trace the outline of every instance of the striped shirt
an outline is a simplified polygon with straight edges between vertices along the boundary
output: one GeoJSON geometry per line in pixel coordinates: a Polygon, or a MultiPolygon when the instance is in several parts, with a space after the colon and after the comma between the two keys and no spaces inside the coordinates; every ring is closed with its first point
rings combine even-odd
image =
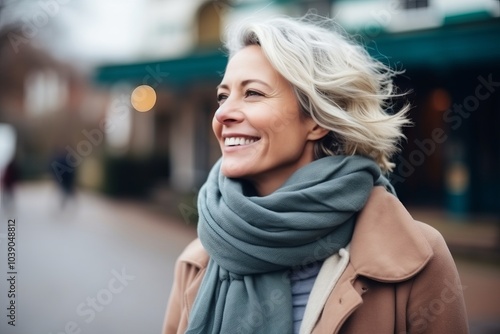
{"type": "Polygon", "coordinates": [[[323,263],[322,261],[308,264],[308,265],[292,268],[289,275],[291,283],[294,327],[294,334],[299,334],[301,324],[304,316],[306,306],[315,281],[323,263]]]}

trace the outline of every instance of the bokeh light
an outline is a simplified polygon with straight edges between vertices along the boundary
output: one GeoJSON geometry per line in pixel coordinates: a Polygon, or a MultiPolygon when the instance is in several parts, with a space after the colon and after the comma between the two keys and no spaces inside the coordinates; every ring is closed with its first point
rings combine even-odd
{"type": "Polygon", "coordinates": [[[151,86],[147,85],[140,85],[134,89],[131,95],[131,103],[134,108],[140,112],[145,112],[149,111],[153,108],[155,104],[157,99],[155,90],[151,86]]]}

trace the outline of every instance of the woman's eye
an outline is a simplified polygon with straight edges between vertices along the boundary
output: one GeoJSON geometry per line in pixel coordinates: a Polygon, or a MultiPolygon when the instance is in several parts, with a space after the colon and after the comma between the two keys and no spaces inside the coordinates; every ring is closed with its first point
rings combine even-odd
{"type": "Polygon", "coordinates": [[[263,96],[263,94],[257,91],[252,90],[248,90],[247,92],[246,90],[245,97],[256,96],[263,96]]]}
{"type": "Polygon", "coordinates": [[[226,100],[227,99],[227,95],[225,94],[218,94],[217,96],[217,100],[219,103],[223,103],[225,99],[226,100]]]}

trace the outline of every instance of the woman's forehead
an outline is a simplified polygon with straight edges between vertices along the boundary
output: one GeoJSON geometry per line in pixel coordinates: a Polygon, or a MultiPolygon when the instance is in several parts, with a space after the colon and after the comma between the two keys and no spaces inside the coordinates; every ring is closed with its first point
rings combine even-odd
{"type": "Polygon", "coordinates": [[[251,45],[242,49],[233,55],[228,63],[220,86],[228,85],[235,82],[242,83],[242,82],[247,83],[252,82],[275,86],[283,83],[281,81],[286,81],[273,67],[263,52],[260,46],[256,45],[251,45]]]}

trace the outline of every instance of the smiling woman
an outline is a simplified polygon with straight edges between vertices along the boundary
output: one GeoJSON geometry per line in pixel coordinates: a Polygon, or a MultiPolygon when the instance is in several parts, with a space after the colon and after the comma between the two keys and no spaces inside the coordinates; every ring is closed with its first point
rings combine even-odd
{"type": "Polygon", "coordinates": [[[299,104],[292,87],[272,66],[258,45],[252,45],[241,50],[229,61],[224,78],[218,89],[218,99],[220,106],[213,120],[213,130],[220,144],[223,155],[221,170],[224,175],[228,177],[245,179],[251,181],[260,195],[267,195],[275,190],[299,168],[314,160],[314,142],[325,135],[328,131],[316,124],[312,118],[301,115],[299,104]],[[285,127],[271,127],[277,122],[284,122],[285,127]]]}
{"type": "Polygon", "coordinates": [[[463,296],[455,264],[440,234],[431,227],[413,220],[399,200],[385,174],[394,167],[390,159],[402,137],[401,127],[409,123],[405,115],[408,105],[398,112],[390,102],[396,97],[391,80],[397,73],[371,58],[364,49],[326,25],[330,20],[312,22],[306,19],[275,18],[264,21],[247,22],[230,30],[226,46],[230,54],[224,77],[217,89],[218,108],[211,123],[222,152],[222,158],[215,164],[198,196],[198,238],[189,245],[178,260],[163,333],[468,333],[463,296]],[[435,309],[436,304],[452,288],[455,297],[430,317],[422,316],[422,310],[435,309]]]}

